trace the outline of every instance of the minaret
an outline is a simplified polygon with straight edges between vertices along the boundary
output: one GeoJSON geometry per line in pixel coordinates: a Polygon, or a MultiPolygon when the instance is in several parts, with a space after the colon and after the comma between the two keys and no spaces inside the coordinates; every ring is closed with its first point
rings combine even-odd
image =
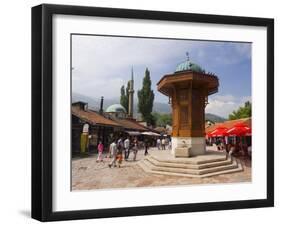
{"type": "Polygon", "coordinates": [[[134,104],[134,83],[133,72],[133,68],[132,66],[131,73],[131,79],[129,83],[130,84],[129,91],[129,101],[128,112],[128,116],[131,118],[133,118],[133,114],[134,108],[133,110],[134,104]]]}
{"type": "Polygon", "coordinates": [[[104,98],[105,97],[101,96],[101,99],[99,113],[102,114],[103,114],[103,106],[104,98]]]}

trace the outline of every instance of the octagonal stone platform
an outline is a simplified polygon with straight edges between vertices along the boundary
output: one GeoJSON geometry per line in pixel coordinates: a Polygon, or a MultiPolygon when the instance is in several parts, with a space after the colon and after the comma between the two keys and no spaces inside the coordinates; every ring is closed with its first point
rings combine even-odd
{"type": "Polygon", "coordinates": [[[219,152],[207,151],[206,154],[187,158],[177,158],[169,152],[165,151],[154,151],[137,164],[146,172],[151,173],[169,175],[175,176],[196,177],[203,178],[222,174],[239,172],[243,170],[242,164],[234,157],[230,157],[225,153],[219,152]]]}

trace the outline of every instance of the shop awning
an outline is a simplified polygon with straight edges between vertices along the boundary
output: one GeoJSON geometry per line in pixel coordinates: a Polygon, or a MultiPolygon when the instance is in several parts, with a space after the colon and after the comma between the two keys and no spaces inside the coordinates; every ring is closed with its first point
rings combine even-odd
{"type": "Polygon", "coordinates": [[[136,136],[141,135],[141,133],[137,131],[125,131],[125,133],[129,134],[131,136],[136,136]]]}
{"type": "Polygon", "coordinates": [[[142,135],[153,136],[160,136],[162,135],[152,132],[148,131],[150,132],[145,132],[141,133],[142,135]]]}

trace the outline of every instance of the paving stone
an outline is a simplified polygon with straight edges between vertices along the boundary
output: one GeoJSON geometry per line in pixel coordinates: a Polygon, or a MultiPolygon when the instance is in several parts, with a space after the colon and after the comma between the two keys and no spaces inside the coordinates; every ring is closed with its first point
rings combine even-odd
{"type": "MultiPolygon", "coordinates": [[[[192,178],[176,176],[152,174],[144,172],[136,163],[144,158],[144,151],[138,151],[137,161],[123,161],[121,168],[115,167],[109,168],[108,165],[111,159],[104,159],[104,162],[96,162],[97,155],[93,155],[85,158],[76,158],[72,160],[72,190],[84,190],[99,189],[122,188],[146,187],[161,186],[167,186],[199,184],[231,183],[246,182],[251,182],[251,162],[249,159],[241,157],[239,159],[243,166],[244,170],[240,172],[203,178],[192,178]]],[[[156,150],[151,148],[148,152],[152,152],[156,150]]],[[[164,151],[169,152],[169,149],[164,151]]],[[[130,156],[132,159],[133,155],[130,156]]]]}

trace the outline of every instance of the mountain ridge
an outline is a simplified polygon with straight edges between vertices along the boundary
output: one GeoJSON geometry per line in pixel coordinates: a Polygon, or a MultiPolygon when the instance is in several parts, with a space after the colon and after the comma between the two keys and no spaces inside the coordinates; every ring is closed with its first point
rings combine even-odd
{"type": "MultiPolygon", "coordinates": [[[[98,111],[100,106],[100,99],[87,96],[77,93],[72,93],[72,103],[79,101],[82,101],[88,103],[89,107],[94,110],[98,111]]],[[[163,114],[171,114],[171,107],[167,102],[167,104],[159,102],[154,102],[153,111],[153,112],[157,112],[163,114]]],[[[213,114],[209,113],[205,113],[205,119],[208,120],[215,122],[221,122],[226,121],[226,119],[220,116],[213,114]]],[[[110,98],[106,99],[105,97],[104,102],[104,110],[108,107],[113,104],[119,103],[119,99],[117,98],[110,98]]],[[[134,101],[134,114],[138,116],[140,115],[137,111],[137,101],[134,101]]]]}

